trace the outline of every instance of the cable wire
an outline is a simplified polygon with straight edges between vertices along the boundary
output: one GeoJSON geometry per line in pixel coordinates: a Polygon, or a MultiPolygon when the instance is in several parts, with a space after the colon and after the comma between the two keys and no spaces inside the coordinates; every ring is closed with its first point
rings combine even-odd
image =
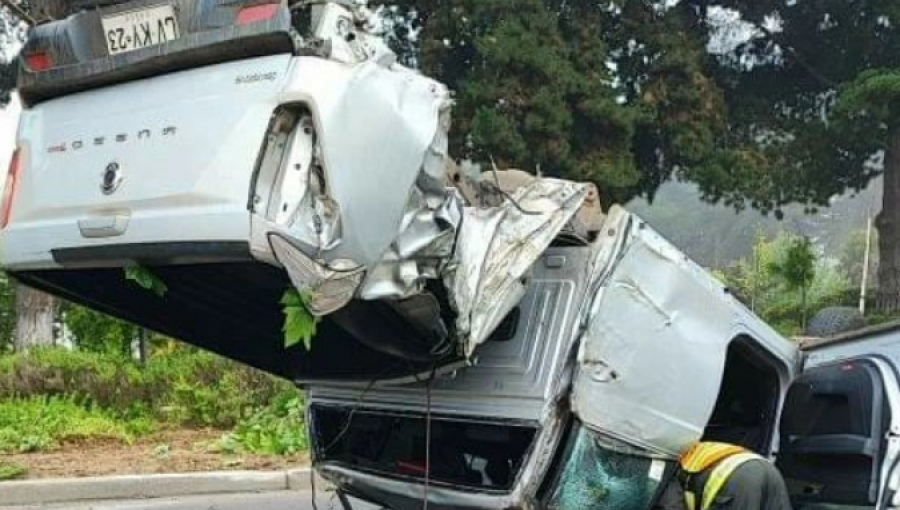
{"type": "Polygon", "coordinates": [[[432,368],[432,372],[426,384],[426,435],[425,458],[425,468],[424,491],[423,510],[428,510],[429,502],[430,475],[431,471],[431,385],[434,380],[436,373],[436,368],[432,368]]]}
{"type": "MultiPolygon", "coordinates": [[[[394,363],[386,368],[375,376],[367,385],[354,404],[348,416],[344,425],[341,430],[335,437],[322,451],[325,455],[349,430],[354,416],[368,393],[382,376],[399,365],[401,363],[394,363]]],[[[310,469],[311,482],[312,502],[313,510],[318,510],[316,500],[315,469],[310,469]]]]}
{"type": "MultiPolygon", "coordinates": [[[[489,156],[491,161],[492,168],[491,172],[495,181],[494,185],[495,191],[508,201],[521,213],[525,215],[540,215],[543,213],[539,211],[530,211],[523,208],[510,194],[503,190],[499,178],[499,172],[496,164],[494,161],[493,156],[489,156]]],[[[486,180],[484,184],[487,184],[486,180]]]]}

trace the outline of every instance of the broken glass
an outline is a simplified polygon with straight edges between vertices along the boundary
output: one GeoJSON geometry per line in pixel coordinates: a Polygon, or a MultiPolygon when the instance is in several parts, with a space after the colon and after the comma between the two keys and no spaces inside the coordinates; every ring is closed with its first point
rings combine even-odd
{"type": "Polygon", "coordinates": [[[586,428],[579,426],[570,438],[559,475],[550,492],[550,500],[548,506],[551,510],[648,510],[664,478],[665,465],[662,461],[608,448],[609,440],[603,440],[586,428]]]}

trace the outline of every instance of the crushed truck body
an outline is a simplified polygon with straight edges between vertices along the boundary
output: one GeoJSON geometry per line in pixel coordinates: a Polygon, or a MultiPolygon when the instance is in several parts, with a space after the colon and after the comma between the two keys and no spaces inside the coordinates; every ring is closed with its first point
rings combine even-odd
{"type": "MultiPolygon", "coordinates": [[[[768,456],[776,450],[782,403],[803,365],[800,351],[745,308],[723,285],[622,207],[601,208],[595,186],[508,169],[474,173],[447,154],[453,98],[444,85],[398,64],[395,55],[372,32],[372,13],[356,3],[241,0],[84,0],[70,4],[52,2],[61,19],[34,27],[20,58],[19,92],[25,104],[0,214],[0,264],[21,282],[281,376],[307,388],[313,463],[346,503],[347,494],[397,510],[419,508],[425,499],[433,509],[649,509],[671,478],[680,452],[699,438],[733,442],[768,456]],[[286,342],[283,298],[296,291],[310,320],[320,321],[310,344],[286,342]],[[167,292],[155,293],[125,278],[134,266],[164,283],[167,292]]],[[[888,481],[885,475],[865,497],[883,501],[888,481]]],[[[804,471],[796,479],[817,482],[817,475],[804,471]]],[[[803,442],[808,429],[788,438],[803,442]]],[[[896,452],[880,457],[892,466],[896,452]]]]}
{"type": "Polygon", "coordinates": [[[314,458],[320,473],[347,493],[398,510],[420,508],[426,496],[434,508],[649,509],[672,476],[680,451],[701,438],[739,443],[767,455],[773,450],[778,404],[800,364],[799,351],[737,302],[722,285],[649,228],[642,220],[616,206],[606,216],[600,233],[592,243],[550,246],[532,267],[532,277],[522,300],[477,352],[475,365],[429,378],[354,385],[317,383],[310,386],[310,421],[314,458]],[[759,383],[748,388],[747,378],[759,383]]]}
{"type": "MultiPolygon", "coordinates": [[[[478,195],[466,198],[449,174],[455,170],[446,152],[452,99],[445,86],[402,66],[380,40],[359,28],[368,21],[365,9],[334,4],[314,5],[301,33],[286,3],[178,1],[172,11],[146,10],[165,27],[173,19],[179,29],[158,32],[155,46],[123,48],[117,32],[139,2],[119,2],[36,27],[23,50],[19,88],[27,107],[21,121],[4,235],[3,266],[27,283],[295,380],[343,380],[351,373],[368,380],[382,371],[389,377],[423,372],[434,366],[467,360],[521,298],[531,265],[560,233],[573,227],[572,218],[585,207],[599,210],[593,185],[533,177],[507,195],[490,181],[467,183],[478,195]],[[307,297],[306,308],[324,322],[312,351],[284,350],[279,299],[291,285],[307,297]],[[137,265],[152,269],[170,289],[162,301],[123,281],[122,268],[137,265]],[[353,352],[361,366],[335,366],[335,352],[353,352]],[[91,26],[116,26],[98,41],[91,26]]],[[[455,172],[456,183],[470,178],[455,172]]]]}

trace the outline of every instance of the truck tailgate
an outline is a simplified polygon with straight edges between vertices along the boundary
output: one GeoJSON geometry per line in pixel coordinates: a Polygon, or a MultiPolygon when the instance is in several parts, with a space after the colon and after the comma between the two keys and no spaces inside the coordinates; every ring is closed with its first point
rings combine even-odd
{"type": "Polygon", "coordinates": [[[13,204],[11,223],[5,233],[4,263],[15,266],[15,252],[27,244],[30,250],[57,248],[80,246],[100,236],[104,244],[176,241],[180,231],[191,230],[189,240],[247,240],[248,233],[247,200],[254,166],[291,56],[279,55],[217,65],[81,93],[41,104],[22,113],[19,142],[23,166],[13,204]],[[181,217],[203,222],[202,226],[177,223],[181,228],[171,228],[181,217]],[[105,232],[91,229],[111,222],[118,217],[119,225],[105,232]],[[29,231],[40,231],[39,238],[30,238],[29,231]]]}

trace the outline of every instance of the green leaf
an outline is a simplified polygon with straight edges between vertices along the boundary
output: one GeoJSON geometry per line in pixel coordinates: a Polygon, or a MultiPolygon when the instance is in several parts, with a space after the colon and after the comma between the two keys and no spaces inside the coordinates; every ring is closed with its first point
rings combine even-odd
{"type": "Polygon", "coordinates": [[[303,300],[297,290],[292,288],[284,293],[279,303],[288,307],[296,307],[303,306],[303,300]]]}
{"type": "Polygon", "coordinates": [[[141,287],[151,291],[159,297],[164,297],[168,290],[167,285],[149,269],[142,266],[130,266],[125,268],[125,272],[126,280],[134,282],[141,287]]]}
{"type": "Polygon", "coordinates": [[[285,292],[280,301],[284,316],[284,324],[282,329],[284,336],[285,348],[290,348],[301,342],[307,351],[311,349],[312,339],[315,335],[320,318],[313,315],[306,304],[310,298],[309,294],[303,294],[292,288],[285,292]]]}

